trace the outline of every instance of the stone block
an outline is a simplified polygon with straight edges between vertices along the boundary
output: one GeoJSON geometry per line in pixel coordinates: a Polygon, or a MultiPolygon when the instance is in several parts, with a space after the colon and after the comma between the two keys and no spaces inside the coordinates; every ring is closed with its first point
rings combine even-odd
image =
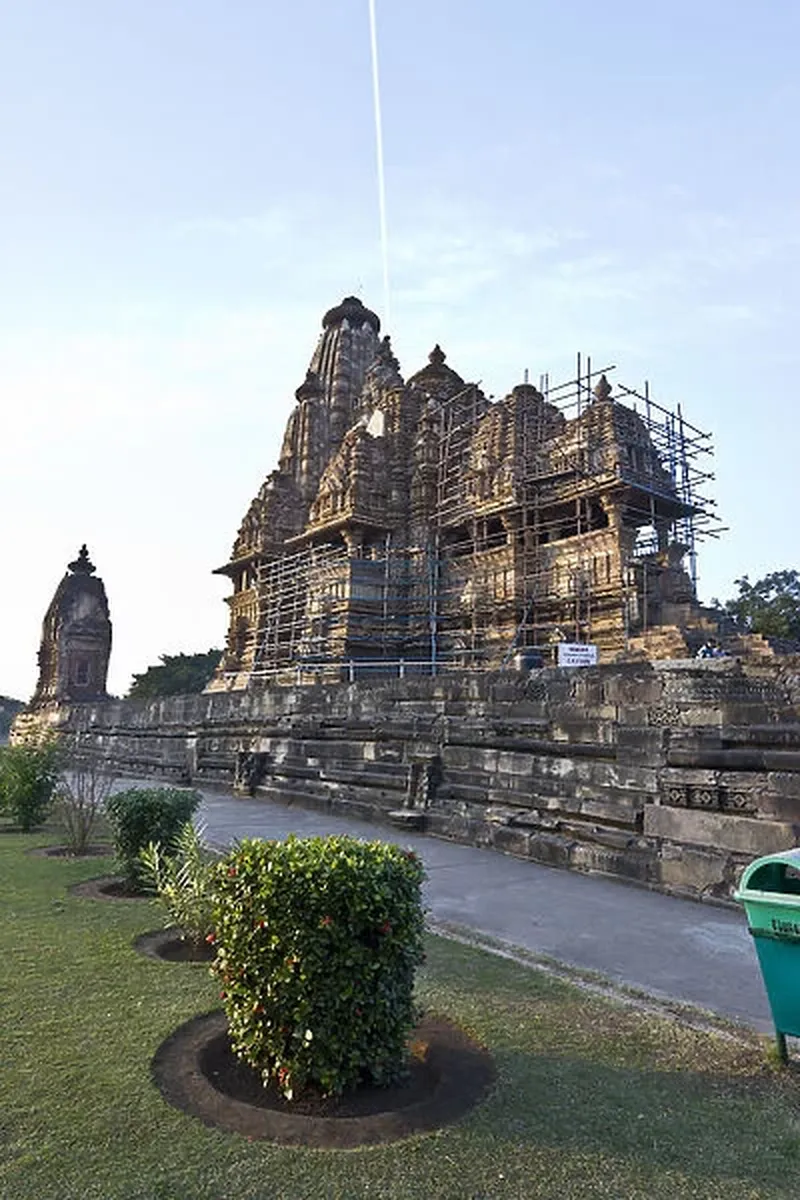
{"type": "Polygon", "coordinates": [[[641,725],[620,725],[617,734],[617,763],[621,766],[657,766],[663,763],[669,734],[664,728],[641,725]]]}
{"type": "Polygon", "coordinates": [[[565,821],[561,827],[564,834],[573,838],[580,844],[586,843],[596,846],[600,846],[619,851],[628,849],[634,842],[634,838],[630,830],[622,830],[609,827],[603,827],[581,822],[565,821]]]}
{"type": "Polygon", "coordinates": [[[521,828],[538,828],[546,830],[554,830],[560,827],[561,821],[560,817],[556,814],[538,809],[519,810],[514,818],[514,825],[521,828]]]}
{"type": "Polygon", "coordinates": [[[592,707],[602,704],[604,700],[604,689],[602,679],[595,671],[583,671],[574,681],[574,693],[576,701],[583,707],[592,707]]]}
{"type": "Polygon", "coordinates": [[[494,827],[491,831],[490,838],[490,844],[498,850],[522,857],[528,857],[530,853],[530,835],[528,831],[521,827],[503,825],[494,827]]]}
{"type": "Polygon", "coordinates": [[[609,848],[624,852],[633,851],[638,851],[647,844],[640,841],[632,829],[619,829],[601,826],[595,826],[592,833],[592,841],[609,848]]]}
{"type": "Polygon", "coordinates": [[[653,883],[657,875],[656,861],[653,855],[634,848],[623,852],[587,843],[573,844],[570,860],[570,865],[575,869],[591,873],[595,873],[624,878],[644,884],[653,883]]]}
{"type": "Polygon", "coordinates": [[[456,782],[449,777],[437,790],[436,794],[437,804],[444,805],[449,802],[456,803],[471,803],[482,804],[486,802],[487,795],[486,786],[479,781],[474,784],[456,782]]]}
{"type": "Polygon", "coordinates": [[[589,799],[581,800],[577,808],[580,815],[598,821],[606,821],[625,825],[631,828],[640,825],[643,806],[643,800],[601,799],[595,796],[589,799]]]}
{"type": "Polygon", "coordinates": [[[672,787],[716,788],[718,784],[718,772],[713,770],[665,767],[658,772],[659,791],[672,787]]]}
{"type": "Polygon", "coordinates": [[[634,706],[618,706],[617,713],[617,720],[621,728],[628,726],[638,727],[646,725],[649,708],[643,705],[638,705],[634,706]]]}
{"type": "Polygon", "coordinates": [[[723,723],[723,713],[721,707],[714,703],[707,705],[687,705],[682,712],[681,724],[696,730],[706,728],[710,730],[719,730],[723,723]]]}
{"type": "Polygon", "coordinates": [[[753,794],[752,800],[760,816],[773,820],[785,822],[800,822],[800,797],[796,795],[788,795],[768,787],[753,794]]]}
{"type": "Polygon", "coordinates": [[[491,804],[519,804],[523,806],[528,806],[530,794],[530,781],[512,777],[493,781],[486,791],[487,802],[491,804]]]}
{"type": "Polygon", "coordinates": [[[530,775],[531,771],[531,760],[528,754],[505,751],[501,751],[497,757],[497,772],[500,774],[507,774],[523,776],[530,775]]]}
{"type": "Polygon", "coordinates": [[[570,866],[571,844],[554,834],[535,833],[530,835],[528,842],[528,856],[534,860],[550,866],[566,867],[570,866]]]}
{"type": "Polygon", "coordinates": [[[513,823],[521,810],[511,807],[494,804],[489,804],[484,811],[484,818],[487,823],[494,825],[508,825],[513,823]]]}
{"type": "Polygon", "coordinates": [[[582,715],[574,715],[570,716],[562,715],[552,726],[552,740],[570,743],[585,743],[598,744],[604,741],[613,742],[613,725],[611,721],[604,722],[591,719],[582,715]]]}
{"type": "Polygon", "coordinates": [[[633,792],[639,794],[655,794],[658,787],[658,776],[657,771],[654,767],[622,763],[608,764],[603,771],[595,771],[592,776],[598,783],[602,781],[603,785],[623,792],[633,792]]]}
{"type": "Polygon", "coordinates": [[[718,750],[723,748],[723,741],[721,729],[708,727],[701,729],[690,729],[680,728],[667,731],[667,745],[670,752],[674,751],[693,752],[718,750]]]}
{"type": "Polygon", "coordinates": [[[800,811],[800,772],[768,772],[766,779],[766,786],[768,790],[789,800],[795,800],[800,811]]]}
{"type": "Polygon", "coordinates": [[[479,772],[495,772],[497,765],[497,753],[477,746],[468,746],[464,744],[456,745],[449,743],[443,749],[442,757],[446,767],[479,772]]]}
{"type": "Polygon", "coordinates": [[[800,833],[800,824],[761,820],[718,812],[674,808],[658,805],[647,805],[644,811],[643,833],[647,836],[695,846],[703,846],[752,855],[753,858],[785,849],[794,846],[800,833]]]}
{"type": "Polygon", "coordinates": [[[683,847],[674,854],[664,854],[658,862],[658,879],[660,884],[668,890],[693,895],[723,895],[729,893],[730,859],[727,855],[711,850],[703,850],[692,847],[683,847]]]}
{"type": "Polygon", "coordinates": [[[734,745],[739,744],[765,746],[788,749],[800,749],[800,722],[792,724],[772,723],[767,725],[723,726],[722,736],[726,744],[734,745]]]}
{"type": "Polygon", "coordinates": [[[623,667],[607,677],[604,682],[604,687],[606,702],[615,706],[625,708],[633,707],[646,708],[662,703],[662,682],[658,674],[653,670],[652,665],[623,667]]]}

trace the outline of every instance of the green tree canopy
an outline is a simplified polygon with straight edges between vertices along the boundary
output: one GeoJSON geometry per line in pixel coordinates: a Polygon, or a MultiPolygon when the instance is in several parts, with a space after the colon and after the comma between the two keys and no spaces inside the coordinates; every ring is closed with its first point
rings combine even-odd
{"type": "Polygon", "coordinates": [[[173,695],[199,693],[210,679],[220,659],[222,651],[218,649],[211,649],[204,653],[168,655],[160,655],[160,665],[152,665],[143,673],[134,675],[128,696],[138,698],[154,698],[173,695]]]}
{"type": "Polygon", "coordinates": [[[795,640],[800,639],[800,573],[793,569],[774,571],[752,584],[747,574],[734,582],[739,590],[738,596],[725,604],[723,612],[734,620],[737,626],[747,631],[774,637],[795,640]]]}
{"type": "Polygon", "coordinates": [[[4,695],[0,695],[0,741],[4,740],[8,735],[12,721],[17,714],[24,706],[24,702],[4,695]]]}

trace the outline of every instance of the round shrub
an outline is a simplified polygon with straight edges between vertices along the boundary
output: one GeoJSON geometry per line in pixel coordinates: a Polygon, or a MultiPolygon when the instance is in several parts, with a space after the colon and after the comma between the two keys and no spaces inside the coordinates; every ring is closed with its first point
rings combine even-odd
{"type": "Polygon", "coordinates": [[[292,836],[283,842],[248,839],[238,844],[216,867],[214,918],[217,956],[213,969],[220,980],[232,1047],[239,1057],[260,1071],[265,1085],[272,1080],[289,1100],[309,1087],[329,1096],[367,1081],[386,1085],[403,1073],[408,1035],[416,1022],[413,1000],[414,970],[423,958],[422,864],[414,853],[382,842],[365,843],[346,836],[302,839],[292,836]]]}
{"type": "Polygon", "coordinates": [[[144,882],[143,867],[139,857],[141,851],[150,843],[158,843],[167,848],[174,846],[184,826],[191,820],[201,801],[200,794],[193,790],[166,787],[162,788],[134,788],[112,793],[106,801],[105,809],[112,831],[117,859],[130,887],[141,888],[144,882]]]}

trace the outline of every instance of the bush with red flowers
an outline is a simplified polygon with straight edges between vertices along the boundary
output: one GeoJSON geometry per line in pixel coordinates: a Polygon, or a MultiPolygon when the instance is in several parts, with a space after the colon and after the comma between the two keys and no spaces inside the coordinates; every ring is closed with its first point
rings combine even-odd
{"type": "Polygon", "coordinates": [[[416,1021],[413,999],[414,973],[423,956],[422,864],[414,853],[382,842],[365,843],[346,836],[303,839],[291,836],[284,842],[244,839],[217,865],[214,884],[214,939],[218,954],[213,969],[220,981],[232,1046],[240,1058],[260,1071],[265,1085],[272,1080],[289,1100],[310,1087],[323,1095],[337,1094],[366,1082],[389,1084],[404,1071],[407,1038],[416,1021]]]}

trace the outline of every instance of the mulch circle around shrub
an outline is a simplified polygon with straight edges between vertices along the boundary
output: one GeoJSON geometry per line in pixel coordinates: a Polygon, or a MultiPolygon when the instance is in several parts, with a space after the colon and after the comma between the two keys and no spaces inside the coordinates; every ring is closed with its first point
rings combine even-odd
{"type": "Polygon", "coordinates": [[[25,853],[35,857],[60,858],[75,860],[96,857],[106,857],[112,855],[114,851],[110,844],[97,843],[87,845],[82,854],[75,854],[67,845],[60,845],[44,847],[35,847],[30,849],[25,853]]]}
{"type": "Polygon", "coordinates": [[[151,901],[155,898],[153,894],[131,890],[122,876],[104,876],[73,885],[68,889],[70,894],[84,898],[113,901],[151,901]]]}
{"type": "Polygon", "coordinates": [[[258,1072],[239,1061],[230,1049],[225,1014],[218,1011],[194,1018],[179,1028],[158,1048],[151,1065],[155,1083],[168,1103],[201,1120],[204,1124],[279,1144],[343,1149],[394,1141],[440,1128],[461,1118],[483,1098],[496,1077],[491,1055],[454,1025],[442,1018],[425,1018],[413,1032],[409,1078],[390,1088],[366,1086],[334,1098],[309,1097],[287,1102],[274,1087],[263,1088],[258,1072]]]}
{"type": "Polygon", "coordinates": [[[216,957],[214,947],[205,943],[198,944],[185,939],[177,929],[173,927],[143,933],[134,940],[134,948],[140,953],[148,957],[170,962],[209,963],[216,957]]]}

